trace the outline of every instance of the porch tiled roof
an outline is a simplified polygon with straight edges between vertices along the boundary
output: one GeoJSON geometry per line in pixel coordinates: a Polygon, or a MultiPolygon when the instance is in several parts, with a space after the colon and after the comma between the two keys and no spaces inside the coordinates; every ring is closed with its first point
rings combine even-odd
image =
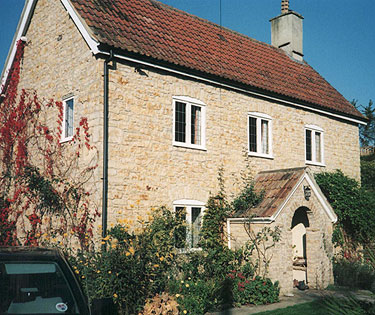
{"type": "Polygon", "coordinates": [[[171,7],[154,0],[70,0],[77,12],[83,19],[90,29],[93,35],[100,43],[120,50],[124,53],[136,54],[145,58],[194,71],[211,76],[221,77],[230,82],[266,93],[289,99],[333,112],[342,113],[350,117],[362,119],[364,118],[349,102],[306,62],[298,62],[292,59],[282,50],[227,29],[210,22],[171,7]]]}
{"type": "Polygon", "coordinates": [[[274,215],[292,191],[305,172],[307,167],[302,167],[300,168],[288,169],[260,172],[255,178],[254,190],[258,193],[264,193],[263,198],[260,204],[256,207],[250,209],[244,213],[237,213],[233,215],[233,217],[240,218],[247,218],[251,216],[264,218],[268,218],[274,215]]]}

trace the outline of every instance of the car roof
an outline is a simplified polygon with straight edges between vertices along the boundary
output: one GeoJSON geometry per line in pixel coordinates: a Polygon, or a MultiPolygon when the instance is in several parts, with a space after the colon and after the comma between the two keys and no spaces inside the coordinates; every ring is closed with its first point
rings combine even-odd
{"type": "Polygon", "coordinates": [[[59,260],[63,258],[61,251],[55,248],[31,247],[23,247],[0,247],[0,261],[5,260],[51,260],[55,261],[59,260]]]}

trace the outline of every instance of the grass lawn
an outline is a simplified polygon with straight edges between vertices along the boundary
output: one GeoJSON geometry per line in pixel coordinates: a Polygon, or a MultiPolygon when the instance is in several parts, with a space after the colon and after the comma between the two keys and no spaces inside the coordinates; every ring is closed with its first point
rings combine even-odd
{"type": "Polygon", "coordinates": [[[281,309],[279,309],[272,311],[257,313],[259,315],[302,315],[300,314],[307,315],[324,315],[329,314],[336,315],[349,314],[353,315],[368,314],[375,314],[375,309],[374,305],[368,302],[363,302],[355,299],[349,298],[343,298],[327,297],[327,298],[305,303],[299,304],[281,309]]]}
{"type": "Polygon", "coordinates": [[[307,315],[311,314],[318,315],[326,315],[327,313],[327,308],[325,304],[321,301],[317,300],[315,301],[299,304],[281,309],[273,310],[275,311],[265,311],[267,312],[256,313],[259,315],[263,314],[266,315],[281,315],[285,314],[292,315],[302,315],[300,314],[307,315]]]}

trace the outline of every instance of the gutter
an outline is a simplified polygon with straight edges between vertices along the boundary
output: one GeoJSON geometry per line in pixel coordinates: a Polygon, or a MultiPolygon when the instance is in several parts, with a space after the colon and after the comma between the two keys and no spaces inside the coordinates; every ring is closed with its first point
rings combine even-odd
{"type": "MultiPolygon", "coordinates": [[[[254,91],[250,91],[230,84],[226,84],[219,81],[203,77],[203,76],[187,73],[189,72],[181,71],[172,68],[141,60],[141,59],[129,57],[119,54],[114,54],[115,58],[157,69],[180,75],[186,77],[216,85],[222,88],[226,88],[241,92],[250,95],[259,97],[264,98],[270,101],[274,101],[300,108],[321,114],[347,121],[357,124],[364,125],[368,125],[365,121],[343,115],[330,112],[323,109],[316,108],[291,101],[286,100],[276,97],[262,93],[254,91]]],[[[99,50],[97,54],[109,55],[109,53],[105,51],[99,50]]]]}
{"type": "MultiPolygon", "coordinates": [[[[116,62],[114,59],[113,51],[111,49],[109,57],[104,62],[104,91],[103,114],[103,175],[102,204],[102,236],[104,239],[107,235],[108,207],[108,128],[109,88],[109,70],[116,70],[116,62]],[[109,64],[112,62],[112,65],[109,64]]],[[[106,249],[106,245],[104,243],[103,247],[104,251],[106,249]]]]}

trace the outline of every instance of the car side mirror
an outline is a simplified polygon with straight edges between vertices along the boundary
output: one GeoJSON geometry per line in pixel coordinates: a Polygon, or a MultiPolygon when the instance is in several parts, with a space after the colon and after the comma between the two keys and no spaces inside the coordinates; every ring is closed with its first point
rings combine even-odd
{"type": "Polygon", "coordinates": [[[103,298],[99,299],[96,299],[92,300],[91,307],[91,315],[97,315],[106,314],[110,315],[113,314],[115,315],[119,313],[117,313],[117,309],[112,299],[113,298],[103,298]]]}

